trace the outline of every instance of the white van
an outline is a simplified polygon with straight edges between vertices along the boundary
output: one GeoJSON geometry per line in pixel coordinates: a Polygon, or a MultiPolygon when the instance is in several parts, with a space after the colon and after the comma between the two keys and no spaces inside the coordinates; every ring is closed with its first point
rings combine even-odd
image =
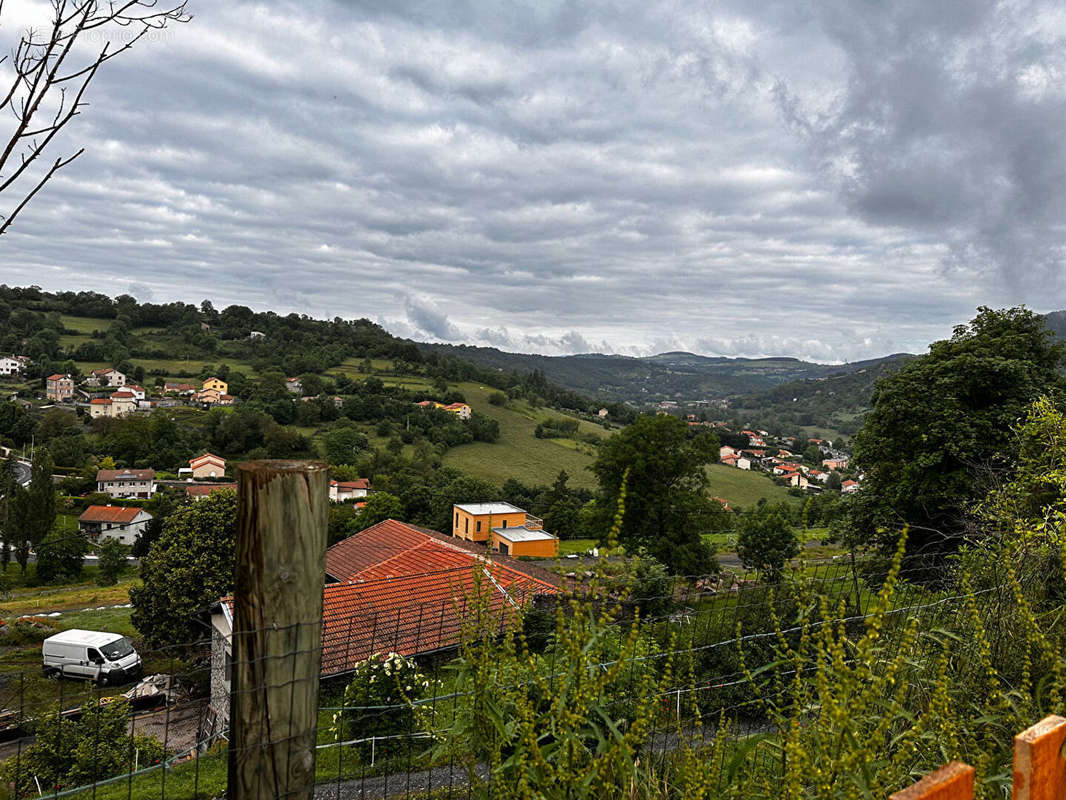
{"type": "Polygon", "coordinates": [[[42,646],[43,668],[45,676],[82,678],[102,684],[109,682],[118,683],[140,675],[143,669],[141,659],[129,639],[121,634],[73,629],[59,633],[45,639],[42,646]]]}

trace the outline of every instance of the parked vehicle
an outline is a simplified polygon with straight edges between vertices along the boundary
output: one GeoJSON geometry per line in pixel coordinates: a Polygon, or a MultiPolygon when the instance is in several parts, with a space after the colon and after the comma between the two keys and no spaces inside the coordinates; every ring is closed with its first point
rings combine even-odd
{"type": "Polygon", "coordinates": [[[124,682],[140,675],[143,670],[141,658],[127,637],[114,633],[74,629],[58,633],[44,640],[42,647],[43,671],[47,677],[71,677],[95,681],[99,684],[124,682]]]}

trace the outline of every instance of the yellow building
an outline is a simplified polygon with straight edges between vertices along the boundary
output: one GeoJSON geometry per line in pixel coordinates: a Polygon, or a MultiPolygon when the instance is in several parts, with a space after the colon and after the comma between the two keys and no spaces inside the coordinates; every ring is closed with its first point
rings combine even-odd
{"type": "Polygon", "coordinates": [[[516,556],[553,557],[558,553],[558,538],[542,530],[542,521],[529,515],[522,509],[505,502],[459,504],[453,505],[453,536],[475,542],[487,542],[492,549],[506,555],[516,556]]]}
{"type": "Polygon", "coordinates": [[[211,377],[203,382],[202,389],[205,390],[209,389],[217,391],[220,395],[228,393],[228,384],[217,377],[211,377]]]}

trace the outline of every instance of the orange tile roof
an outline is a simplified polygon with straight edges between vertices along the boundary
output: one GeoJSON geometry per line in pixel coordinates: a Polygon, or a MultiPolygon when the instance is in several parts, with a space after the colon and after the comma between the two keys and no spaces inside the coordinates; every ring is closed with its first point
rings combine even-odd
{"type": "Polygon", "coordinates": [[[69,377],[68,375],[60,374],[54,374],[50,376],[45,380],[51,381],[55,381],[65,379],[69,377]]]}
{"type": "Polygon", "coordinates": [[[143,509],[136,507],[108,506],[90,505],[79,517],[79,522],[102,523],[122,523],[127,524],[133,521],[143,509]]]}
{"type": "MultiPolygon", "coordinates": [[[[344,582],[325,585],[323,592],[322,675],[331,675],[351,671],[356,663],[376,653],[394,651],[411,657],[458,645],[463,625],[473,611],[472,601],[481,597],[492,627],[507,625],[517,609],[526,606],[534,597],[558,594],[559,590],[548,573],[505,557],[489,561],[477,547],[433,531],[388,519],[329,548],[326,555],[326,572],[344,582]]],[[[233,599],[222,598],[232,614],[233,599]]]]}
{"type": "Polygon", "coordinates": [[[219,483],[215,484],[208,484],[190,485],[186,487],[186,495],[192,497],[204,497],[215,491],[228,490],[236,491],[238,487],[236,483],[219,483]]]}
{"type": "Polygon", "coordinates": [[[92,405],[111,405],[113,401],[109,398],[94,398],[90,401],[92,405]]]}
{"type": "Polygon", "coordinates": [[[194,468],[203,463],[211,461],[224,465],[226,463],[224,459],[209,452],[208,452],[189,460],[190,466],[194,468]]]}

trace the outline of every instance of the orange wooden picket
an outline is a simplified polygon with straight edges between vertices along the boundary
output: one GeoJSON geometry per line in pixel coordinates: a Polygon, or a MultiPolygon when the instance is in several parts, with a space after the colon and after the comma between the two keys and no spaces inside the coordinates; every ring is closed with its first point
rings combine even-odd
{"type": "Polygon", "coordinates": [[[888,800],[973,800],[974,780],[974,768],[964,763],[954,761],[923,778],[909,787],[893,794],[888,800]]]}
{"type": "MultiPolygon", "coordinates": [[[[1066,719],[1052,715],[1016,736],[1014,742],[1013,785],[1012,800],[1066,800],[1066,719]]],[[[888,800],[973,800],[974,788],[974,768],[961,762],[952,762],[905,789],[892,794],[888,800]]]]}
{"type": "Polygon", "coordinates": [[[1066,740],[1066,719],[1054,715],[1046,718],[1016,737],[1014,743],[1013,800],[1061,800],[1066,797],[1066,759],[1063,755],[1063,745],[1066,740]]]}

